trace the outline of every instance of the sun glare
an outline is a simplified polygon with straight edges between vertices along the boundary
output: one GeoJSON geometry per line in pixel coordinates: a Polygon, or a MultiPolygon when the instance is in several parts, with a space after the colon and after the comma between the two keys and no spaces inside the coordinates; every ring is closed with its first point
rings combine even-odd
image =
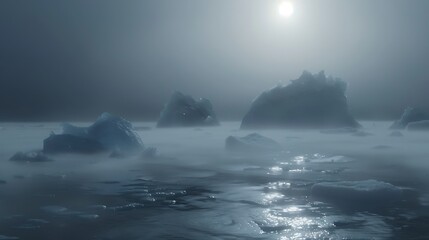
{"type": "Polygon", "coordinates": [[[281,2],[278,7],[278,12],[281,17],[283,17],[288,18],[292,16],[294,12],[294,7],[292,3],[288,1],[283,1],[285,2],[281,2]]]}

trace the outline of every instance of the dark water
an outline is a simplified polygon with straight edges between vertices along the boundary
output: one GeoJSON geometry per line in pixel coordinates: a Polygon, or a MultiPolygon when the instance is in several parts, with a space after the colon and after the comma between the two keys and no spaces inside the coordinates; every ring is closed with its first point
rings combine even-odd
{"type": "Polygon", "coordinates": [[[262,134],[273,138],[284,146],[283,151],[260,154],[232,154],[224,151],[224,140],[229,135],[243,135],[247,133],[236,130],[238,123],[231,123],[220,128],[172,130],[145,129],[139,132],[147,145],[158,147],[162,155],[156,159],[129,158],[125,159],[111,159],[104,155],[54,155],[55,162],[35,164],[16,164],[6,160],[15,151],[39,148],[41,139],[52,130],[57,130],[56,125],[26,126],[7,124],[0,133],[3,147],[0,182],[0,239],[220,239],[429,239],[429,205],[427,165],[423,160],[429,156],[426,148],[429,138],[429,134],[405,135],[404,139],[391,139],[382,124],[367,129],[374,136],[362,137],[349,135],[323,134],[316,132],[289,132],[267,131],[262,134]],[[337,202],[326,199],[319,199],[311,194],[311,188],[315,183],[327,181],[363,180],[372,179],[388,182],[403,189],[404,194],[401,200],[392,204],[361,205],[355,202],[337,202]]]}

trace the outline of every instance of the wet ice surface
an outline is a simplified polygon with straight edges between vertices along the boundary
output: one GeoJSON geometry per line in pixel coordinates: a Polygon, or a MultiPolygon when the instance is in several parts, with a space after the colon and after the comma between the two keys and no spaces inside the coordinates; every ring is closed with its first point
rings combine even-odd
{"type": "Polygon", "coordinates": [[[255,153],[225,152],[225,140],[229,135],[246,136],[254,131],[239,131],[239,122],[229,122],[219,127],[172,129],[153,129],[154,123],[134,123],[146,146],[159,148],[160,156],[156,159],[131,158],[111,159],[108,154],[92,155],[52,155],[53,162],[19,163],[7,160],[16,152],[40,149],[44,138],[52,131],[59,131],[59,124],[21,124],[1,123],[0,143],[0,239],[235,239],[429,239],[429,203],[428,178],[429,133],[406,132],[399,138],[390,136],[389,122],[364,122],[364,131],[372,135],[358,136],[345,132],[328,134],[315,130],[269,130],[257,132],[278,142],[283,148],[278,151],[255,153]],[[389,183],[401,189],[403,193],[400,201],[389,204],[343,204],[327,199],[320,199],[311,194],[313,184],[325,182],[364,181],[371,179],[389,183]]]}

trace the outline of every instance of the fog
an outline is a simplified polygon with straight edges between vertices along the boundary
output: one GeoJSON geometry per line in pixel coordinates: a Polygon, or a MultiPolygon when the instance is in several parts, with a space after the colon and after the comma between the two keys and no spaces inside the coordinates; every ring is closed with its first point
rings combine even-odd
{"type": "Polygon", "coordinates": [[[428,94],[429,54],[428,1],[382,0],[377,1],[307,0],[293,1],[295,12],[292,17],[285,19],[277,15],[277,0],[228,0],[210,1],[192,0],[170,1],[164,0],[130,1],[97,0],[93,1],[67,1],[45,0],[38,1],[4,0],[0,2],[0,119],[25,121],[44,120],[70,120],[93,119],[105,110],[137,120],[156,120],[163,105],[175,90],[211,100],[220,120],[240,120],[250,106],[251,101],[263,91],[283,82],[295,79],[305,70],[316,72],[323,70],[348,82],[348,96],[352,114],[359,119],[396,119],[405,106],[416,106],[429,110],[428,94]]]}
{"type": "MultiPolygon", "coordinates": [[[[363,130],[369,135],[357,135],[352,132],[321,132],[317,130],[258,130],[260,134],[277,142],[280,149],[267,151],[228,151],[225,147],[226,136],[242,137],[253,131],[239,130],[240,122],[224,122],[221,127],[155,129],[155,122],[134,122],[135,128],[144,129],[137,131],[147,147],[158,147],[160,154],[154,159],[132,156],[124,158],[110,158],[108,152],[94,155],[70,154],[52,154],[52,162],[16,162],[6,160],[16,152],[42,148],[42,141],[52,131],[61,132],[59,123],[1,123],[0,180],[0,236],[4,239],[71,239],[217,239],[226,237],[233,239],[401,239],[427,238],[429,196],[428,192],[427,133],[404,131],[402,137],[391,137],[388,128],[391,122],[362,122],[363,130]],[[392,203],[388,189],[377,190],[377,185],[363,191],[348,189],[354,198],[347,198],[347,189],[338,188],[331,192],[338,194],[338,199],[330,197],[324,199],[314,194],[312,186],[321,182],[334,184],[343,181],[365,182],[369,179],[383,181],[401,192],[400,199],[392,203]],[[360,198],[356,191],[365,197],[360,198]]],[[[88,123],[77,123],[78,126],[88,126],[88,123]]]]}

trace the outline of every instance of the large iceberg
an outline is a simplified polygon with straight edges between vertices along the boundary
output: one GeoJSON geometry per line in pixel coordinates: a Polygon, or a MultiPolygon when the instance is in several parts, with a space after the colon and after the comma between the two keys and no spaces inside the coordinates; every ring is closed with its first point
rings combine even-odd
{"type": "Polygon", "coordinates": [[[402,198],[403,190],[400,188],[388,183],[376,180],[366,180],[362,181],[353,181],[331,182],[323,182],[315,184],[311,187],[311,192],[313,196],[344,205],[363,207],[369,207],[383,205],[387,205],[401,200],[402,198]]]}
{"type": "Polygon", "coordinates": [[[280,150],[281,146],[277,142],[272,139],[268,138],[256,133],[252,133],[244,137],[240,137],[230,136],[225,140],[225,146],[228,151],[241,152],[246,152],[271,151],[280,150]]]}
{"type": "Polygon", "coordinates": [[[390,128],[393,129],[405,129],[409,123],[427,120],[429,120],[429,115],[417,108],[407,107],[404,111],[400,119],[394,122],[390,128]]]}
{"type": "Polygon", "coordinates": [[[278,86],[263,93],[254,100],[250,109],[242,120],[241,128],[281,127],[303,127],[326,128],[359,127],[359,123],[350,115],[345,94],[347,84],[339,79],[335,79],[331,77],[326,77],[323,71],[314,75],[305,70],[299,79],[293,80],[288,86],[278,86]]]}
{"type": "Polygon", "coordinates": [[[114,116],[108,113],[103,113],[95,122],[95,123],[88,127],[77,127],[70,124],[63,124],[63,134],[53,134],[44,141],[44,151],[51,152],[97,152],[103,150],[120,151],[125,153],[143,150],[144,146],[139,136],[134,131],[130,122],[120,117],[114,116]]]}
{"type": "Polygon", "coordinates": [[[172,127],[205,126],[211,126],[220,125],[213,110],[212,105],[209,100],[202,98],[197,101],[192,98],[191,96],[185,95],[180,92],[175,92],[169,101],[164,107],[160,115],[157,125],[157,127],[172,127]]]}

